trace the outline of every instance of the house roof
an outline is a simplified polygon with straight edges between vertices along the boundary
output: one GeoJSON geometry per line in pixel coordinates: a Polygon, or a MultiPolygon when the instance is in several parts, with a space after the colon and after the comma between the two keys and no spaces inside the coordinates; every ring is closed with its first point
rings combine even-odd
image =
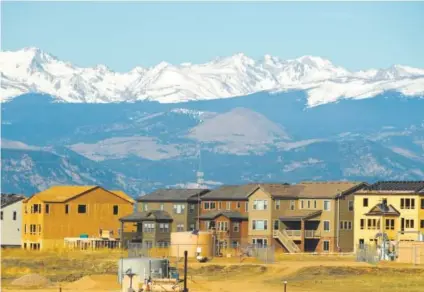
{"type": "Polygon", "coordinates": [[[364,188],[360,193],[367,192],[385,192],[406,193],[413,193],[424,194],[424,181],[380,181],[375,183],[364,188]]]}
{"type": "Polygon", "coordinates": [[[151,210],[153,211],[134,212],[134,213],[119,219],[122,222],[137,222],[149,220],[156,220],[171,221],[173,220],[171,216],[170,216],[168,212],[160,210],[151,210]]]}
{"type": "Polygon", "coordinates": [[[364,215],[371,216],[400,216],[400,212],[395,208],[391,205],[389,205],[382,203],[380,203],[371,208],[369,212],[364,215]]]}
{"type": "Polygon", "coordinates": [[[202,200],[248,200],[248,196],[256,189],[258,188],[258,184],[247,184],[243,185],[229,185],[223,186],[209,192],[203,196],[202,195],[202,200]]]}
{"type": "Polygon", "coordinates": [[[2,208],[6,207],[15,203],[23,200],[27,198],[26,197],[22,195],[16,194],[3,194],[2,192],[1,197],[1,208],[2,208]]]}
{"type": "Polygon", "coordinates": [[[210,190],[204,189],[160,189],[146,195],[140,196],[136,201],[143,202],[178,202],[197,201],[197,197],[198,195],[202,196],[210,190]]]}
{"type": "Polygon", "coordinates": [[[298,210],[291,212],[292,213],[280,217],[279,219],[282,221],[299,221],[309,219],[319,215],[322,213],[322,210],[313,211],[309,210],[298,210]]]}
{"type": "Polygon", "coordinates": [[[117,195],[123,199],[128,201],[134,204],[135,202],[135,200],[130,196],[124,192],[120,190],[112,190],[109,192],[111,192],[117,195]]]}
{"type": "Polygon", "coordinates": [[[239,212],[235,211],[225,211],[227,210],[222,211],[218,210],[219,211],[212,211],[205,213],[200,216],[199,215],[199,219],[206,220],[213,220],[220,216],[224,216],[228,218],[229,219],[236,219],[243,220],[248,219],[247,215],[244,215],[239,212]]]}
{"type": "MultiPolygon", "coordinates": [[[[31,197],[36,197],[40,200],[44,202],[49,202],[56,203],[65,202],[75,197],[83,194],[98,188],[102,188],[99,186],[73,186],[65,185],[63,186],[53,186],[45,190],[35,194],[26,200],[27,202],[31,197]]],[[[105,189],[104,190],[117,196],[129,202],[134,202],[128,195],[123,196],[122,194],[113,193],[105,189]]]]}
{"type": "Polygon", "coordinates": [[[344,195],[349,194],[363,187],[365,183],[358,182],[354,182],[336,181],[334,182],[302,182],[298,184],[291,185],[285,184],[260,184],[261,188],[272,196],[276,198],[336,198],[339,194],[344,195]]]}

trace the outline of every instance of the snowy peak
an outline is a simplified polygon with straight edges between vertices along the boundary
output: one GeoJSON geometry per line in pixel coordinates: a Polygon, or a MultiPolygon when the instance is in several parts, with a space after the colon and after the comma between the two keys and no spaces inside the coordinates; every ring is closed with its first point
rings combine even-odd
{"type": "Polygon", "coordinates": [[[175,103],[196,100],[236,97],[262,91],[274,92],[292,90],[305,90],[308,95],[308,105],[313,106],[337,101],[344,98],[369,98],[389,90],[394,90],[409,96],[424,96],[424,69],[398,65],[383,69],[374,69],[352,72],[335,65],[328,59],[310,55],[288,60],[283,60],[268,54],[259,60],[255,60],[242,53],[238,53],[232,56],[219,58],[205,64],[195,64],[187,63],[175,65],[164,62],[150,68],[137,67],[126,73],[114,72],[104,65],[99,65],[89,68],[82,68],[63,61],[37,48],[29,47],[21,50],[0,52],[0,71],[2,82],[0,90],[2,101],[6,101],[25,93],[36,92],[50,94],[60,101],[71,102],[105,103],[112,102],[130,102],[138,100],[150,100],[166,103],[175,103]]]}

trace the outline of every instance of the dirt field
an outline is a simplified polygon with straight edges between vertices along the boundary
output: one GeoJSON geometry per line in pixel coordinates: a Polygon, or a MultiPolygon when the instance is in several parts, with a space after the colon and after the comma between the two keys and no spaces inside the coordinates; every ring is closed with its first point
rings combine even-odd
{"type": "MultiPolygon", "coordinates": [[[[283,281],[288,281],[287,292],[333,292],[345,290],[359,292],[393,291],[406,292],[418,292],[424,291],[424,267],[416,267],[391,263],[386,263],[375,266],[364,263],[355,262],[352,257],[321,256],[304,255],[288,256],[283,255],[278,257],[277,263],[265,265],[252,259],[246,259],[241,263],[239,258],[217,258],[210,262],[202,264],[189,260],[188,283],[189,291],[197,292],[216,291],[224,292],[237,291],[253,292],[274,291],[283,291],[283,281]]],[[[63,292],[84,291],[95,291],[99,292],[114,291],[119,291],[120,287],[117,281],[117,260],[123,255],[118,252],[80,252],[64,253],[52,252],[30,253],[22,251],[4,251],[2,255],[2,291],[16,292],[21,291],[59,291],[60,286],[63,292]],[[17,287],[13,285],[13,281],[20,277],[31,274],[48,279],[51,283],[42,287],[21,286],[17,287]]],[[[182,269],[182,261],[171,260],[175,266],[182,269]]]]}

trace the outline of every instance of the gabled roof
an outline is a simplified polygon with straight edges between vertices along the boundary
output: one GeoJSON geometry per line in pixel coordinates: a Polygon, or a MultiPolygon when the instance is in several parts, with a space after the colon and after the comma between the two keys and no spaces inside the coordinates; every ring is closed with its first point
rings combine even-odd
{"type": "Polygon", "coordinates": [[[153,192],[149,194],[141,196],[136,200],[139,202],[194,202],[198,202],[198,195],[202,196],[210,190],[204,189],[161,189],[153,192]]]}
{"type": "Polygon", "coordinates": [[[380,203],[371,208],[369,212],[364,215],[371,216],[400,216],[400,212],[395,208],[391,205],[387,205],[383,203],[380,203]]]}
{"type": "Polygon", "coordinates": [[[209,200],[248,200],[248,196],[255,190],[258,188],[258,184],[247,184],[243,185],[229,185],[223,186],[209,192],[202,197],[202,201],[209,200]]]}
{"type": "Polygon", "coordinates": [[[119,220],[123,222],[137,222],[150,220],[157,221],[155,220],[167,221],[171,221],[173,220],[171,216],[170,216],[168,212],[160,210],[151,210],[153,211],[134,212],[134,213],[124,217],[120,218],[119,220]]]}
{"type": "Polygon", "coordinates": [[[111,192],[117,195],[121,198],[130,202],[134,204],[135,202],[135,200],[127,194],[124,192],[120,190],[112,190],[109,192],[111,192]]]}
{"type": "Polygon", "coordinates": [[[64,186],[53,186],[45,190],[35,194],[26,200],[27,201],[34,197],[44,202],[58,203],[63,202],[69,201],[69,200],[93,190],[100,188],[104,190],[129,202],[133,203],[133,199],[129,197],[122,196],[122,194],[117,194],[109,191],[99,186],[72,186],[66,185],[64,186]]]}
{"type": "Polygon", "coordinates": [[[230,211],[222,210],[224,211],[217,210],[219,211],[212,211],[205,213],[200,216],[199,215],[199,219],[204,220],[213,220],[220,216],[224,216],[228,218],[229,219],[241,220],[245,220],[248,219],[247,215],[244,215],[239,212],[235,211],[230,211]]]}
{"type": "Polygon", "coordinates": [[[424,194],[424,181],[380,181],[375,183],[364,188],[361,192],[369,192],[367,191],[378,192],[411,193],[424,194]]]}
{"type": "Polygon", "coordinates": [[[332,199],[340,196],[347,195],[356,191],[366,185],[360,182],[347,182],[343,181],[331,182],[313,182],[302,182],[298,184],[291,185],[285,184],[269,184],[265,183],[259,185],[263,190],[269,194],[274,198],[284,198],[288,199],[290,198],[297,199],[302,198],[323,199],[328,198],[332,199]]]}
{"type": "Polygon", "coordinates": [[[26,199],[26,197],[22,195],[14,194],[3,194],[2,192],[1,197],[1,208],[2,208],[6,207],[15,203],[26,199]]]}

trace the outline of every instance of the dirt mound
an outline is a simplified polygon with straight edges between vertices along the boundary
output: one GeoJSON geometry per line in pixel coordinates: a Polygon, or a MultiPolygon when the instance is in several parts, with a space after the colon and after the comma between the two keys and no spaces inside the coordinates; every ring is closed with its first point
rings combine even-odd
{"type": "Polygon", "coordinates": [[[43,276],[36,274],[28,274],[18,278],[11,282],[11,285],[14,286],[25,287],[29,288],[38,287],[45,287],[51,284],[50,280],[43,276]]]}
{"type": "Polygon", "coordinates": [[[90,276],[86,276],[78,280],[68,284],[63,288],[67,289],[84,290],[89,290],[94,288],[97,286],[97,282],[93,280],[90,276]]]}

